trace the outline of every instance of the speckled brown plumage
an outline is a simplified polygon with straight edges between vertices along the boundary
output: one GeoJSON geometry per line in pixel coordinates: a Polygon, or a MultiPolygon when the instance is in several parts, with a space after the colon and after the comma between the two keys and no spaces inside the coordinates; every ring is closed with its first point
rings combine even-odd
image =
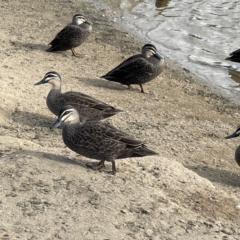
{"type": "Polygon", "coordinates": [[[101,120],[112,116],[122,111],[109,105],[90,96],[79,92],[75,92],[69,91],[70,92],[61,93],[61,77],[55,70],[50,72],[46,73],[43,79],[34,85],[38,85],[48,83],[52,84],[52,88],[49,93],[46,100],[49,110],[58,117],[59,111],[64,105],[71,105],[75,107],[79,113],[82,121],[92,121],[101,120]]]}
{"type": "Polygon", "coordinates": [[[140,85],[142,94],[144,93],[143,84],[152,80],[156,77],[162,72],[164,65],[164,59],[157,51],[155,46],[151,44],[145,44],[142,49],[142,54],[135,55],[129,58],[124,61],[119,65],[109,72],[101,77],[110,81],[118,82],[124,85],[127,85],[130,90],[131,88],[131,84],[136,84],[140,85]]]}
{"type": "Polygon", "coordinates": [[[73,16],[72,22],[61,30],[49,44],[51,47],[46,50],[47,52],[64,51],[72,49],[71,50],[73,55],[77,57],[77,55],[74,49],[75,48],[79,46],[87,39],[91,32],[92,31],[91,22],[87,21],[81,14],[77,14],[73,16]]]}
{"type": "Polygon", "coordinates": [[[119,159],[135,157],[140,157],[152,155],[157,155],[157,153],[149,149],[144,145],[143,141],[137,140],[125,133],[110,125],[106,123],[100,122],[87,122],[83,124],[79,121],[79,115],[77,111],[71,106],[65,106],[60,110],[58,119],[51,127],[51,129],[55,128],[64,123],[64,126],[62,130],[62,135],[64,143],[72,150],[83,156],[101,161],[95,166],[100,167],[104,166],[104,162],[108,161],[112,162],[112,171],[114,175],[116,171],[115,164],[115,159],[119,159]]]}

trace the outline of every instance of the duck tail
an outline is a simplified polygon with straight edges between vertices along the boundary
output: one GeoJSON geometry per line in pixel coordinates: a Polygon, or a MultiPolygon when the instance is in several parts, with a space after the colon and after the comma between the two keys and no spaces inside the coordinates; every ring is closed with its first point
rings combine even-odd
{"type": "Polygon", "coordinates": [[[134,152],[133,153],[133,157],[139,157],[148,156],[155,155],[159,155],[158,153],[150,149],[145,145],[143,144],[140,148],[136,148],[134,152]]]}
{"type": "Polygon", "coordinates": [[[53,47],[52,46],[50,47],[44,51],[49,52],[50,52],[54,51],[53,47]]]}
{"type": "Polygon", "coordinates": [[[99,78],[107,79],[105,80],[116,82],[120,82],[121,84],[121,81],[119,80],[120,79],[113,76],[107,74],[102,76],[99,78]]]}
{"type": "Polygon", "coordinates": [[[158,153],[146,147],[148,146],[144,145],[143,144],[143,148],[146,154],[149,155],[160,155],[158,153]]]}

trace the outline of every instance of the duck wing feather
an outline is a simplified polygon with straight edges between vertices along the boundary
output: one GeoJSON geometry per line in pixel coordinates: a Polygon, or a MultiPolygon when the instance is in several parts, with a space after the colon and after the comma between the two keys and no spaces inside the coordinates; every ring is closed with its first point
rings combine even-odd
{"type": "Polygon", "coordinates": [[[79,26],[71,24],[68,25],[61,30],[49,44],[50,45],[59,45],[57,44],[64,42],[62,41],[66,41],[72,38],[76,38],[76,34],[79,34],[79,30],[80,30],[79,26]]]}
{"type": "Polygon", "coordinates": [[[105,138],[109,138],[116,141],[124,143],[128,146],[127,147],[133,148],[142,146],[143,144],[143,142],[139,140],[135,139],[126,133],[120,130],[109,124],[105,123],[103,124],[101,124],[102,134],[104,137],[105,138]]]}
{"type": "Polygon", "coordinates": [[[153,64],[139,54],[131,57],[126,60],[112,70],[110,71],[105,75],[101,76],[101,78],[104,78],[111,81],[116,81],[123,82],[127,81],[127,84],[130,84],[129,80],[136,81],[137,81],[140,76],[152,75],[154,71],[153,66],[153,64]]]}
{"type": "MultiPolygon", "coordinates": [[[[63,106],[66,105],[71,105],[77,107],[77,106],[80,107],[93,108],[99,110],[111,109],[115,109],[115,108],[109,105],[90,96],[82,93],[76,92],[66,92],[59,97],[59,100],[63,106]]],[[[121,111],[120,109],[119,111],[121,111]]]]}

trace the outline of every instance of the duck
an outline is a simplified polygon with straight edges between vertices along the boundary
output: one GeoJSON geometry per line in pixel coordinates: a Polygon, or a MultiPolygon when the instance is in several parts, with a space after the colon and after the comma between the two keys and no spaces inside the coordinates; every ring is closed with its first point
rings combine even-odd
{"type": "Polygon", "coordinates": [[[84,16],[80,14],[75,14],[73,17],[72,22],[62,29],[48,45],[52,45],[45,51],[50,52],[63,51],[70,50],[72,51],[72,55],[77,57],[79,56],[76,52],[74,48],[75,48],[81,45],[88,37],[92,31],[92,24],[90,21],[86,20],[84,16]]]}
{"type": "Polygon", "coordinates": [[[151,44],[145,44],[142,48],[142,52],[127,59],[106,74],[100,77],[101,78],[111,81],[118,82],[124,85],[127,85],[130,90],[132,90],[132,84],[139,84],[142,93],[145,93],[143,86],[143,84],[148,82],[152,80],[158,76],[162,71],[164,67],[164,57],[159,54],[155,46],[151,44]]]}
{"type": "MultiPolygon", "coordinates": [[[[240,135],[240,125],[239,125],[236,130],[235,132],[230,135],[226,136],[225,139],[229,139],[237,137],[240,135]]],[[[238,146],[235,152],[235,159],[238,165],[240,166],[240,146],[238,146]]]]}
{"type": "Polygon", "coordinates": [[[60,74],[55,71],[51,71],[46,73],[42,80],[41,80],[33,85],[40,85],[48,83],[52,85],[52,88],[48,94],[46,101],[47,105],[49,109],[54,115],[58,116],[61,108],[66,105],[70,104],[76,108],[80,115],[83,121],[98,121],[112,116],[122,111],[111,106],[90,96],[80,92],[71,91],[63,93],[61,91],[61,78],[60,74]]]}
{"type": "Polygon", "coordinates": [[[53,123],[50,129],[53,129],[63,125],[62,131],[62,135],[63,141],[68,148],[77,153],[88,158],[99,160],[99,162],[92,165],[92,168],[96,170],[100,169],[105,166],[104,164],[106,160],[112,163],[112,174],[115,175],[117,171],[115,163],[115,159],[122,159],[134,157],[141,157],[155,155],[159,155],[155,151],[151,150],[145,145],[143,141],[135,139],[126,133],[116,128],[108,123],[99,121],[94,121],[82,123],[80,120],[78,111],[71,105],[67,105],[62,107],[59,113],[58,119],[53,123]]]}
{"type": "Polygon", "coordinates": [[[240,49],[239,49],[235,51],[230,53],[230,55],[229,53],[230,57],[228,57],[224,60],[228,60],[234,62],[239,62],[240,64],[240,49]]]}

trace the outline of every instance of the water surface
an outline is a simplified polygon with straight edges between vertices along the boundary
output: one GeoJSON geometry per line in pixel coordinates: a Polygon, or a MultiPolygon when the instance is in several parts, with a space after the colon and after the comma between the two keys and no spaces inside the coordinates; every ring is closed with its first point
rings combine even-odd
{"type": "Polygon", "coordinates": [[[235,63],[223,60],[228,56],[230,52],[240,48],[240,1],[212,0],[185,0],[181,1],[175,0],[103,0],[104,3],[108,5],[115,11],[119,13],[126,25],[131,25],[140,33],[148,38],[150,42],[156,45],[160,53],[178,63],[181,67],[185,68],[200,77],[201,80],[215,88],[217,88],[223,92],[236,97],[240,89],[238,88],[240,81],[240,63],[235,63]]]}

